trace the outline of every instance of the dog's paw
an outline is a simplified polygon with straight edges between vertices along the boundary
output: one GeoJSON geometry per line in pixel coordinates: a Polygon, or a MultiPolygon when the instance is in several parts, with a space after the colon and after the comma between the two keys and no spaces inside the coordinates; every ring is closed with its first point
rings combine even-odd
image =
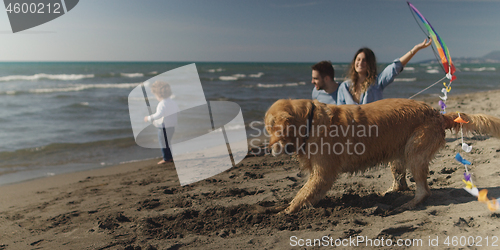
{"type": "Polygon", "coordinates": [[[398,214],[404,212],[408,210],[412,210],[410,208],[406,208],[406,207],[401,206],[399,207],[398,207],[388,212],[388,215],[393,215],[398,214]]]}
{"type": "Polygon", "coordinates": [[[282,212],[277,213],[277,216],[284,216],[289,215],[284,211],[280,211],[282,212]]]}
{"type": "Polygon", "coordinates": [[[408,210],[412,210],[416,208],[417,204],[414,204],[414,202],[410,201],[396,208],[391,211],[391,214],[398,214],[408,210]]]}
{"type": "Polygon", "coordinates": [[[289,211],[291,210],[287,209],[284,209],[286,210],[283,210],[276,215],[281,216],[288,216],[294,213],[289,211]]]}
{"type": "Polygon", "coordinates": [[[295,206],[291,206],[291,205],[287,207],[285,207],[287,208],[283,210],[282,213],[289,215],[293,214],[299,211],[300,209],[300,207],[295,206]]]}
{"type": "Polygon", "coordinates": [[[394,192],[393,188],[392,187],[390,188],[389,189],[385,191],[380,193],[381,196],[385,196],[386,195],[394,192]]]}
{"type": "Polygon", "coordinates": [[[411,190],[406,186],[399,186],[397,187],[393,186],[387,190],[386,191],[381,193],[382,196],[385,196],[387,194],[398,192],[411,190]]]}
{"type": "Polygon", "coordinates": [[[266,209],[266,213],[270,213],[274,214],[276,213],[280,214],[283,213],[288,206],[287,204],[283,205],[277,205],[266,209]]]}

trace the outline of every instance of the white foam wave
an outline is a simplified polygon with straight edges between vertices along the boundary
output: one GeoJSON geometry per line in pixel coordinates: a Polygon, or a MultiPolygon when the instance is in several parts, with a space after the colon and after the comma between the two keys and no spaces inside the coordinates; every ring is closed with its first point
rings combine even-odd
{"type": "Polygon", "coordinates": [[[438,69],[429,69],[425,71],[428,73],[431,74],[436,74],[440,72],[438,69]]]}
{"type": "Polygon", "coordinates": [[[225,70],[221,68],[217,68],[219,69],[210,69],[206,71],[212,73],[217,72],[221,72],[225,70]]]}
{"type": "Polygon", "coordinates": [[[472,71],[480,72],[485,71],[496,71],[496,68],[492,67],[483,67],[479,68],[472,68],[472,71]]]}
{"type": "Polygon", "coordinates": [[[294,83],[276,84],[263,84],[259,83],[258,82],[257,87],[262,88],[270,88],[287,87],[293,87],[301,85],[305,85],[307,83],[303,82],[297,82],[299,83],[294,83]]]}
{"type": "Polygon", "coordinates": [[[244,74],[235,74],[231,76],[221,76],[220,75],[219,80],[226,81],[233,81],[237,80],[241,78],[245,78],[247,76],[244,74]]]}
{"type": "MultiPolygon", "coordinates": [[[[244,74],[235,74],[231,76],[219,76],[219,80],[224,81],[235,81],[241,78],[244,78],[248,76],[244,74]]],[[[257,74],[253,76],[251,74],[250,77],[256,77],[257,74]]],[[[262,74],[264,74],[263,72],[262,74]]],[[[260,77],[259,75],[258,77],[260,77]]]]}
{"type": "Polygon", "coordinates": [[[120,73],[121,76],[131,78],[143,77],[145,75],[142,73],[120,73]]]}
{"type": "Polygon", "coordinates": [[[226,81],[232,81],[237,80],[240,78],[233,76],[221,76],[220,75],[219,80],[226,81]]]}
{"type": "MultiPolygon", "coordinates": [[[[219,80],[226,81],[235,81],[239,79],[247,77],[247,75],[243,74],[233,74],[235,75],[227,76],[221,76],[220,75],[219,80]]],[[[262,72],[260,72],[256,74],[252,74],[248,75],[248,77],[257,78],[259,78],[265,74],[262,72]]]]}
{"type": "Polygon", "coordinates": [[[132,88],[136,87],[140,83],[124,83],[120,84],[96,84],[78,85],[66,87],[56,88],[31,89],[27,92],[38,94],[43,93],[66,92],[74,92],[81,91],[89,89],[94,89],[115,88],[132,88]]]}
{"type": "Polygon", "coordinates": [[[8,76],[0,77],[0,81],[13,81],[20,80],[33,81],[41,79],[60,80],[67,81],[74,80],[78,80],[86,78],[94,78],[94,74],[48,74],[40,73],[42,74],[28,75],[12,75],[8,76]]]}
{"type": "Polygon", "coordinates": [[[415,68],[413,67],[405,67],[404,70],[407,71],[415,71],[415,68]]]}
{"type": "Polygon", "coordinates": [[[225,130],[228,131],[240,130],[245,129],[245,125],[235,125],[227,126],[228,125],[224,126],[225,130]]]}
{"type": "Polygon", "coordinates": [[[413,82],[417,80],[417,78],[395,78],[394,81],[397,82],[413,82]]]}
{"type": "Polygon", "coordinates": [[[260,72],[256,74],[250,74],[249,77],[255,78],[259,78],[265,74],[262,72],[260,72]]]}

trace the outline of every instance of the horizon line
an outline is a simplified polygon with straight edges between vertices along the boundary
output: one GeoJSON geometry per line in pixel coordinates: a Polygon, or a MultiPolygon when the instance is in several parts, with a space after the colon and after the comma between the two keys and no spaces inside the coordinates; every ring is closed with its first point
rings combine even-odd
{"type": "MultiPolygon", "coordinates": [[[[115,61],[111,60],[83,60],[79,61],[73,60],[49,60],[45,61],[29,60],[22,60],[4,61],[0,60],[0,63],[189,63],[187,64],[194,63],[248,63],[280,63],[284,64],[291,63],[289,64],[298,63],[307,63],[314,64],[320,61],[168,61],[150,60],[152,61],[144,60],[133,61],[127,60],[119,60],[115,61]]],[[[433,63],[432,61],[437,59],[429,59],[416,62],[409,62],[408,64],[433,63]]],[[[349,64],[352,62],[334,62],[327,60],[334,64],[349,64]]],[[[387,62],[377,62],[377,64],[381,64],[392,63],[392,60],[387,62]]],[[[476,58],[466,58],[469,59],[478,59],[476,58]]],[[[456,58],[459,59],[466,59],[464,58],[456,58]]]]}

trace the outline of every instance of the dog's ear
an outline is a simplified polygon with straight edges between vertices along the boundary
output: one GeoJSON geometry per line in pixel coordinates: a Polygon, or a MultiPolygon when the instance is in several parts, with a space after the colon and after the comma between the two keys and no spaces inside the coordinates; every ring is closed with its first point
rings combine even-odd
{"type": "Polygon", "coordinates": [[[282,135],[286,135],[287,130],[288,132],[289,127],[292,123],[291,121],[293,117],[288,113],[286,112],[280,112],[276,117],[274,127],[276,127],[277,130],[274,131],[280,130],[282,133],[282,135]]]}
{"type": "Polygon", "coordinates": [[[271,139],[270,140],[270,145],[272,145],[277,142],[283,138],[287,136],[288,130],[289,125],[290,127],[290,121],[292,118],[292,116],[286,112],[281,112],[272,117],[274,118],[272,122],[270,122],[271,127],[270,128],[271,139]]]}

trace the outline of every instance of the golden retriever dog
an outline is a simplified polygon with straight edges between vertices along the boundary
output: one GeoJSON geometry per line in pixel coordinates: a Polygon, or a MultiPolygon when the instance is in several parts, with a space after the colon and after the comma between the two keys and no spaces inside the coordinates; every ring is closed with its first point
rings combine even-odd
{"type": "MultiPolygon", "coordinates": [[[[412,200],[401,206],[398,210],[412,209],[431,195],[427,180],[429,164],[438,150],[445,145],[445,129],[460,130],[460,124],[453,121],[460,115],[456,113],[443,114],[422,102],[405,99],[386,99],[363,105],[329,105],[309,100],[287,100],[277,100],[265,113],[265,127],[270,136],[269,145],[274,155],[282,153],[295,153],[303,169],[309,172],[309,179],[282,213],[295,213],[304,206],[312,206],[322,199],[340,173],[356,173],[381,164],[389,164],[394,178],[393,186],[386,192],[407,190],[406,173],[407,169],[411,172],[416,184],[415,196],[412,200]]],[[[460,113],[461,118],[469,122],[463,125],[464,132],[475,131],[484,134],[500,137],[500,118],[481,114],[471,115],[460,113]]]]}

